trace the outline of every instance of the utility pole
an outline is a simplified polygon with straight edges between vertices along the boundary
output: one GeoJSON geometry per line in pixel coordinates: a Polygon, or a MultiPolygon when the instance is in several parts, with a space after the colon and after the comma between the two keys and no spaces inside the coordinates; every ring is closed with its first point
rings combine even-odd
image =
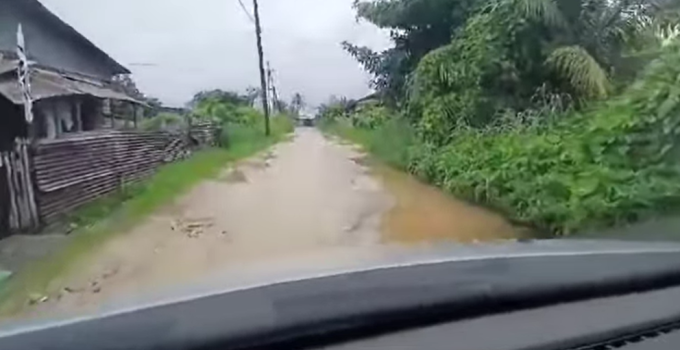
{"type": "Polygon", "coordinates": [[[259,64],[261,87],[261,95],[262,99],[265,118],[265,132],[266,136],[270,136],[270,116],[267,87],[266,76],[264,64],[264,58],[262,42],[262,33],[260,21],[258,1],[257,0],[253,0],[256,31],[257,43],[257,47],[259,59],[259,64]]]}
{"type": "Polygon", "coordinates": [[[273,68],[272,70],[269,60],[267,63],[267,67],[268,83],[271,89],[273,102],[272,101],[273,108],[275,108],[279,113],[282,112],[280,109],[279,99],[273,77],[273,68]]]}

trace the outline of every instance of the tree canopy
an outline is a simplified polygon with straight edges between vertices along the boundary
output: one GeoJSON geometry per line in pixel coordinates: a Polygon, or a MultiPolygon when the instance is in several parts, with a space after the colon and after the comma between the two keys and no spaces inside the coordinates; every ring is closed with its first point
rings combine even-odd
{"type": "Polygon", "coordinates": [[[389,99],[397,100],[405,94],[412,74],[424,56],[434,50],[450,44],[452,40],[470,34],[471,20],[482,20],[481,15],[496,29],[485,33],[495,36],[493,40],[506,47],[513,58],[535,74],[561,73],[568,76],[565,82],[579,93],[594,96],[605,96],[608,88],[606,77],[625,63],[621,53],[627,48],[625,44],[633,42],[640,33],[640,29],[677,7],[678,0],[420,0],[390,0],[358,1],[353,4],[359,20],[365,20],[389,31],[394,45],[381,53],[343,41],[344,48],[362,64],[367,71],[373,75],[372,86],[389,99]],[[541,71],[541,66],[545,67],[545,51],[553,54],[549,61],[556,72],[541,71]],[[510,37],[510,32],[523,37],[510,37]],[[533,47],[529,44],[531,40],[535,40],[533,47]]]}
{"type": "Polygon", "coordinates": [[[209,100],[213,100],[222,103],[236,105],[248,105],[252,104],[252,97],[250,92],[244,95],[237,92],[230,91],[226,91],[219,89],[212,90],[207,90],[201,91],[195,94],[192,99],[188,104],[193,107],[197,106],[203,102],[209,100]]]}
{"type": "Polygon", "coordinates": [[[404,90],[408,75],[413,71],[420,60],[426,53],[449,42],[454,31],[465,23],[470,14],[482,0],[380,0],[378,1],[355,1],[354,6],[359,20],[365,20],[381,28],[389,30],[394,46],[382,52],[375,52],[368,48],[357,46],[345,41],[342,46],[362,64],[367,71],[373,75],[372,86],[388,97],[395,98],[400,97],[404,90]]]}

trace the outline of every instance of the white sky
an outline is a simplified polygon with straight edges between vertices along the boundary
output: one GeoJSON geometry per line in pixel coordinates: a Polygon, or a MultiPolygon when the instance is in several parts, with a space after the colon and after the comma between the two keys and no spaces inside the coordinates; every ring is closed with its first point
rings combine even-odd
{"type": "MultiPolygon", "coordinates": [[[[235,0],[40,0],[44,5],[133,72],[134,77],[142,91],[172,106],[184,105],[197,91],[215,88],[243,91],[249,86],[259,86],[258,66],[253,25],[235,0]],[[153,64],[156,66],[134,66],[135,63],[153,64]]],[[[384,48],[389,42],[386,33],[366,23],[356,23],[351,0],[260,0],[261,16],[263,23],[265,54],[276,71],[275,76],[280,95],[288,100],[296,90],[305,96],[309,104],[315,105],[324,101],[332,94],[358,98],[368,93],[368,77],[361,69],[357,62],[342,50],[340,42],[345,40],[379,49],[384,48]]],[[[252,8],[252,0],[243,0],[248,8],[252,8]]]]}

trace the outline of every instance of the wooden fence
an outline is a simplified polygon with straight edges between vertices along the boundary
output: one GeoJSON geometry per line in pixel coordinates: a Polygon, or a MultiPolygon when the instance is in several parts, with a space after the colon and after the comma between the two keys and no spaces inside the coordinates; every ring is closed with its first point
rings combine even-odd
{"type": "Polygon", "coordinates": [[[4,171],[6,183],[0,183],[0,186],[5,186],[9,197],[2,200],[9,200],[9,221],[9,229],[13,231],[38,227],[39,223],[38,217],[38,213],[35,201],[34,188],[31,178],[29,152],[29,144],[28,140],[22,139],[17,139],[14,144],[14,149],[0,153],[0,171],[4,171]]]}
{"type": "MultiPolygon", "coordinates": [[[[122,131],[102,131],[74,134],[68,137],[52,140],[42,140],[32,149],[33,186],[28,186],[35,198],[35,206],[40,226],[50,224],[84,204],[120,189],[122,185],[149,177],[161,164],[188,157],[194,149],[217,143],[215,125],[202,124],[193,126],[189,133],[122,131]]],[[[12,229],[24,229],[35,226],[26,222],[22,222],[12,229]]],[[[30,178],[25,170],[20,170],[23,177],[30,178]]],[[[25,169],[29,168],[29,162],[23,162],[25,169]]]]}

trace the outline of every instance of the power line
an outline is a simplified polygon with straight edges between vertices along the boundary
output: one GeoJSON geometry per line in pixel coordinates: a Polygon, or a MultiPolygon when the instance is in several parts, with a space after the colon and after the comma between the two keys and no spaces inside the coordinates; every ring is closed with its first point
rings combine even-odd
{"type": "Polygon", "coordinates": [[[255,23],[255,20],[250,12],[245,5],[242,0],[238,0],[239,3],[242,9],[252,23],[255,23]]]}

